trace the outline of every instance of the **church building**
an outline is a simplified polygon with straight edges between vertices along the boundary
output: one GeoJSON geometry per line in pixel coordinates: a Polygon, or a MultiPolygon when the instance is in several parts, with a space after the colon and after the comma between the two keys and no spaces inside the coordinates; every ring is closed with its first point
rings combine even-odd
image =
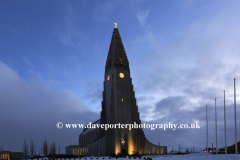
{"type": "Polygon", "coordinates": [[[141,127],[135,128],[123,127],[119,127],[119,125],[123,126],[125,124],[134,124],[139,126],[141,123],[132,82],[130,74],[129,62],[117,27],[115,26],[113,32],[110,46],[108,54],[105,68],[103,97],[102,106],[102,110],[100,113],[101,119],[97,120],[91,124],[94,126],[99,126],[109,124],[109,128],[113,123],[112,127],[107,129],[100,127],[85,128],[79,136],[79,145],[73,145],[66,147],[66,153],[75,155],[84,156],[102,156],[125,155],[132,155],[136,154],[138,155],[167,154],[167,147],[155,145],[147,140],[143,131],[141,127]],[[113,128],[114,124],[118,124],[118,127],[114,126],[113,128]]]}

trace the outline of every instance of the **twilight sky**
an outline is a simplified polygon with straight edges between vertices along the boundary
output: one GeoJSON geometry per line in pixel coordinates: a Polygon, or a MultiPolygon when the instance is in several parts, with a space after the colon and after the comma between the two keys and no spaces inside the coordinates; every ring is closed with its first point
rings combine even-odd
{"type": "MultiPolygon", "coordinates": [[[[219,148],[224,145],[223,106],[223,90],[226,90],[227,126],[227,144],[231,146],[234,142],[233,78],[236,78],[237,94],[237,115],[240,115],[239,105],[240,101],[240,19],[240,0],[204,0],[200,1],[188,0],[149,1],[145,0],[134,1],[128,0],[90,0],[54,0],[50,1],[42,0],[29,1],[4,0],[0,2],[0,149],[14,151],[22,151],[23,142],[25,138],[28,144],[33,140],[38,154],[42,144],[46,140],[50,143],[55,141],[57,147],[61,146],[61,153],[65,153],[65,146],[78,144],[78,136],[83,129],[56,129],[56,122],[71,123],[80,123],[84,124],[98,120],[100,116],[105,65],[115,21],[118,23],[118,27],[129,61],[132,80],[142,123],[152,123],[163,124],[169,122],[179,124],[189,124],[197,122],[201,124],[201,129],[185,129],[167,130],[157,129],[153,131],[145,129],[145,134],[149,141],[157,145],[160,140],[161,144],[170,148],[180,145],[184,148],[204,148],[206,144],[206,129],[205,120],[206,105],[208,105],[209,119],[209,145],[215,142],[215,134],[214,99],[217,98],[218,129],[219,148]]],[[[238,140],[240,136],[240,127],[238,127],[238,140]]],[[[240,122],[238,117],[238,126],[240,122]]]]}

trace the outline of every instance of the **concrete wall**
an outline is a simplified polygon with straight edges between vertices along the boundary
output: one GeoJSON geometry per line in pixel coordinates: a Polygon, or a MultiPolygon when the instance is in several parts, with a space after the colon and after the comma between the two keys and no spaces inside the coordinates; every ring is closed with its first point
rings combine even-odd
{"type": "Polygon", "coordinates": [[[20,157],[24,156],[24,153],[22,152],[13,152],[7,151],[3,151],[1,152],[0,153],[0,159],[15,160],[16,160],[20,157]]]}
{"type": "Polygon", "coordinates": [[[150,142],[146,139],[145,142],[145,147],[146,145],[145,151],[145,155],[159,155],[159,151],[161,155],[166,154],[167,154],[167,147],[165,146],[161,146],[155,145],[150,142]]]}
{"type": "Polygon", "coordinates": [[[66,147],[66,154],[80,156],[105,156],[106,154],[106,146],[105,137],[104,137],[99,140],[89,144],[83,145],[71,145],[66,147]]]}
{"type": "MultiPolygon", "coordinates": [[[[105,137],[104,137],[99,140],[90,144],[84,145],[78,146],[80,145],[75,145],[67,146],[66,149],[66,154],[81,156],[109,156],[109,152],[106,149],[106,141],[105,137]]],[[[155,145],[150,142],[146,139],[145,140],[145,150],[138,154],[145,155],[159,155],[159,151],[161,155],[166,154],[167,154],[167,147],[165,146],[161,146],[155,145]]]]}

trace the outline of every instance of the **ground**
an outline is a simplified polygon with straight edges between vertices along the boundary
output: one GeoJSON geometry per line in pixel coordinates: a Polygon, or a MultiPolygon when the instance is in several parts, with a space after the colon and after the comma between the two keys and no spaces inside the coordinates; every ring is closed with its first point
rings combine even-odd
{"type": "MultiPolygon", "coordinates": [[[[240,154],[237,155],[233,154],[227,154],[229,155],[221,154],[215,155],[211,154],[201,153],[191,153],[193,154],[179,155],[170,155],[152,156],[145,156],[140,159],[144,160],[144,157],[149,157],[153,159],[151,160],[189,160],[187,159],[192,160],[233,160],[240,159],[240,154]]],[[[97,159],[96,157],[91,159],[90,157],[85,157],[87,158],[81,158],[81,159],[82,160],[102,160],[109,160],[109,157],[102,157],[101,157],[97,159]]],[[[118,160],[125,160],[129,159],[128,157],[126,158],[118,158],[118,160]]],[[[49,159],[45,158],[43,160],[51,160],[49,159]]],[[[66,159],[67,160],[74,160],[72,157],[72,159],[66,159]]],[[[111,160],[115,160],[115,158],[111,158],[111,160]]],[[[75,160],[80,160],[77,157],[75,160]]],[[[131,160],[134,160],[132,157],[131,160]]],[[[139,160],[138,158],[135,160],[139,160]]],[[[56,160],[60,160],[60,159],[56,159],[56,160]]],[[[36,160],[38,160],[37,159],[33,159],[36,160]]],[[[40,160],[41,160],[43,159],[38,159],[40,160]]],[[[62,159],[62,160],[66,160],[64,159],[62,159]]]]}

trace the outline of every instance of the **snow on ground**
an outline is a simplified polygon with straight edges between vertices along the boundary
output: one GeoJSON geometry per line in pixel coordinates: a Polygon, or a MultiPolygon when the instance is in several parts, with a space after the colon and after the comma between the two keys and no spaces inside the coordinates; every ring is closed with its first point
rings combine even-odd
{"type": "Polygon", "coordinates": [[[235,160],[240,159],[240,155],[230,154],[227,155],[223,154],[217,154],[219,155],[212,154],[208,154],[208,155],[205,153],[191,153],[193,154],[177,155],[164,155],[152,158],[154,160],[163,160],[161,159],[166,160],[235,160]]]}
{"type": "MultiPolygon", "coordinates": [[[[153,159],[151,160],[235,160],[239,159],[240,160],[240,154],[237,155],[233,154],[227,154],[229,155],[221,154],[216,155],[214,154],[208,154],[207,156],[207,153],[191,153],[193,154],[177,155],[170,155],[152,156],[143,156],[140,160],[145,160],[144,159],[144,157],[149,157],[153,159]]],[[[90,157],[84,157],[86,158],[81,158],[81,160],[105,160],[109,160],[109,157],[99,157],[98,159],[95,157],[91,159],[90,157]]],[[[134,160],[134,158],[128,159],[130,158],[118,158],[118,160],[134,160]]],[[[44,158],[39,158],[39,160],[50,160],[52,159],[44,158]]],[[[66,160],[74,160],[73,158],[69,159],[70,158],[66,158],[66,160]]],[[[111,160],[116,160],[116,158],[111,158],[111,160]]],[[[74,159],[76,160],[80,160],[79,158],[74,159]]],[[[136,158],[136,160],[139,160],[139,159],[140,158],[136,158]]],[[[65,160],[64,158],[60,160],[65,160]]],[[[36,160],[38,159],[34,159],[32,160],[36,160]]],[[[55,160],[59,160],[61,159],[57,159],[55,160]]]]}

